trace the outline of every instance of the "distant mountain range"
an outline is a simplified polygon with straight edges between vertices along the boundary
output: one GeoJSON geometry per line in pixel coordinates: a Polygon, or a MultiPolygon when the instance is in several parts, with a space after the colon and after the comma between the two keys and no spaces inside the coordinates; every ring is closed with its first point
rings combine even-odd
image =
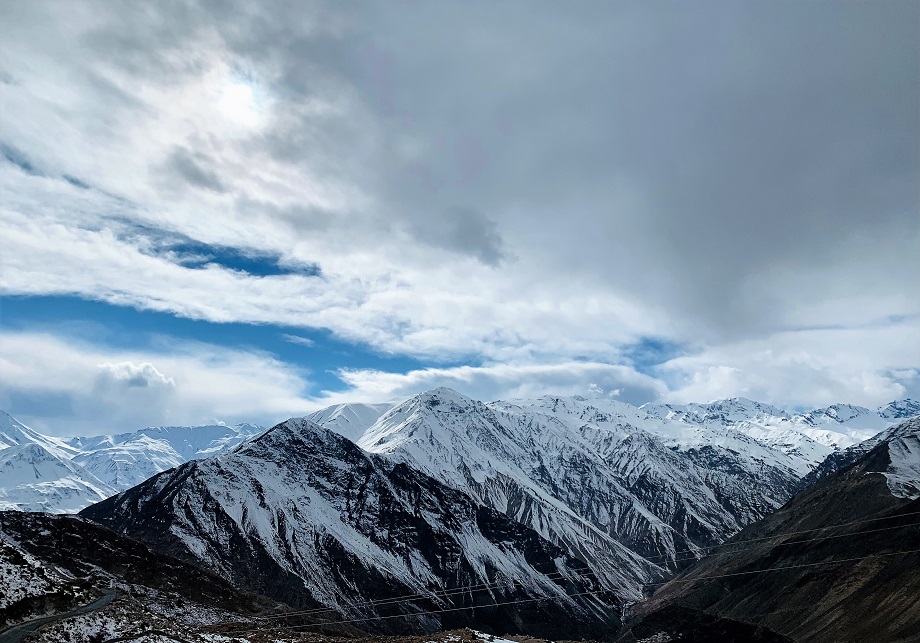
{"type": "Polygon", "coordinates": [[[256,425],[244,424],[234,426],[214,425],[191,427],[154,427],[117,435],[60,439],[44,435],[27,427],[5,412],[0,411],[0,510],[42,511],[56,513],[75,513],[85,507],[131,487],[162,471],[178,466],[191,459],[205,457],[230,449],[265,429],[256,425]]]}
{"type": "MultiPolygon", "coordinates": [[[[142,482],[153,475],[189,461],[226,451],[266,430],[255,424],[154,427],[113,435],[66,438],[46,436],[27,427],[8,414],[0,410],[0,508],[63,513],[73,512],[142,482]]],[[[592,408],[609,417],[607,424],[617,423],[643,429],[698,457],[707,440],[740,441],[736,450],[744,454],[752,443],[739,436],[743,433],[772,450],[767,460],[778,466],[792,468],[800,477],[808,474],[829,455],[867,439],[898,420],[920,414],[920,403],[909,399],[893,402],[876,410],[841,403],[798,415],[740,397],[708,404],[668,405],[652,404],[636,407],[611,400],[572,397],[568,403],[592,408]],[[775,450],[789,457],[776,456],[775,450]]],[[[357,443],[371,426],[395,405],[385,404],[340,404],[312,414],[309,419],[357,443]]],[[[545,401],[496,402],[491,404],[537,408],[545,401]]]]}

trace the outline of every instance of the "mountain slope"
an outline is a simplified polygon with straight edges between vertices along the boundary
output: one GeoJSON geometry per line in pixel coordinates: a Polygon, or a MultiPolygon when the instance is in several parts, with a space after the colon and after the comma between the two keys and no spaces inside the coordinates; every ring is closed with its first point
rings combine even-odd
{"type": "Polygon", "coordinates": [[[920,422],[914,418],[884,433],[875,446],[846,468],[830,474],[794,498],[780,510],[741,532],[717,553],[699,562],[661,588],[652,598],[636,607],[639,623],[633,626],[647,636],[649,621],[658,621],[658,635],[675,635],[681,631],[679,620],[664,618],[676,609],[765,626],[799,642],[862,640],[878,642],[913,641],[920,638],[920,422]]]}
{"type": "Polygon", "coordinates": [[[181,557],[197,561],[237,584],[300,607],[329,606],[339,614],[354,618],[478,606],[474,611],[461,610],[368,623],[379,629],[426,631],[476,623],[504,632],[524,630],[554,635],[605,636],[617,622],[617,603],[599,591],[597,581],[576,560],[534,532],[409,467],[364,452],[344,438],[303,419],[283,423],[228,453],[186,464],[83,511],[82,515],[181,557]],[[405,602],[376,605],[367,602],[397,595],[417,595],[405,602]],[[481,591],[465,590],[443,596],[435,592],[488,583],[481,591]],[[522,600],[526,602],[489,608],[491,604],[522,600]]]}
{"type": "Polygon", "coordinates": [[[642,596],[644,584],[661,579],[686,562],[675,560],[677,550],[700,551],[725,539],[744,525],[783,504],[799,477],[786,456],[730,429],[702,430],[696,442],[683,425],[674,424],[671,431],[635,407],[608,401],[603,411],[585,398],[543,398],[533,401],[481,403],[449,389],[434,389],[390,409],[357,442],[365,450],[420,469],[531,528],[564,549],[578,553],[608,589],[631,601],[642,596]],[[743,454],[719,445],[719,438],[747,449],[743,454]],[[674,432],[682,433],[680,445],[671,444],[674,432]]]}
{"type": "Polygon", "coordinates": [[[352,403],[331,406],[307,416],[309,420],[323,427],[333,431],[353,442],[357,442],[363,433],[394,405],[389,403],[369,404],[352,403]]]}
{"type": "Polygon", "coordinates": [[[105,591],[117,590],[116,600],[95,620],[97,628],[85,628],[78,637],[72,630],[69,636],[64,625],[45,629],[29,638],[45,641],[107,640],[129,634],[158,629],[178,640],[202,640],[190,633],[194,627],[231,619],[246,621],[253,615],[285,610],[267,598],[241,592],[208,571],[150,549],[141,543],[118,535],[89,521],[70,516],[9,511],[0,513],[0,592],[0,626],[50,612],[60,612],[89,602],[105,591]]]}

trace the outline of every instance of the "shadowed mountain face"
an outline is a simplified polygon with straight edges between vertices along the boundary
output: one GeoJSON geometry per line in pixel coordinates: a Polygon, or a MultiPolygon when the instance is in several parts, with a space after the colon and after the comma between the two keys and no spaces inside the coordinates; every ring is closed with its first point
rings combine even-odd
{"type": "Polygon", "coordinates": [[[291,420],[226,454],[186,464],[83,511],[82,515],[185,559],[201,564],[237,585],[301,607],[332,607],[330,617],[368,618],[367,628],[388,631],[428,631],[472,624],[499,632],[526,632],[554,636],[604,638],[618,629],[618,600],[602,592],[595,577],[581,569],[582,564],[532,530],[409,467],[362,451],[349,441],[306,420],[291,420]],[[371,617],[441,610],[437,613],[384,620],[371,617]],[[379,605],[368,602],[415,594],[415,598],[379,605]],[[437,592],[480,585],[484,587],[443,594],[437,592]]]}
{"type": "Polygon", "coordinates": [[[677,637],[690,624],[706,618],[728,619],[760,626],[799,642],[850,641],[897,642],[920,641],[920,420],[913,419],[886,432],[868,452],[861,453],[850,466],[831,473],[775,513],[743,530],[719,551],[673,579],[649,599],[635,607],[631,624],[619,640],[630,641],[655,635],[677,637]]]}

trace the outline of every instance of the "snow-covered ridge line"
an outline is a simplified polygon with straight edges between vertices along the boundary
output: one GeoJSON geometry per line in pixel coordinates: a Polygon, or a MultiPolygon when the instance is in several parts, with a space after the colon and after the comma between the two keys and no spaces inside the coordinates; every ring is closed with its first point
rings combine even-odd
{"type": "MultiPolygon", "coordinates": [[[[501,513],[476,502],[474,498],[404,464],[362,450],[350,441],[301,417],[284,422],[230,452],[190,463],[151,479],[115,497],[86,509],[81,514],[118,532],[161,547],[182,558],[196,560],[238,586],[260,591],[298,607],[326,606],[345,617],[363,618],[393,611],[436,610],[430,617],[409,618],[397,626],[427,631],[472,624],[469,612],[454,610],[454,606],[492,603],[503,606],[488,618],[505,623],[541,624],[554,637],[566,631],[592,637],[617,623],[617,612],[608,606],[617,598],[596,599],[598,581],[576,557],[501,513]],[[375,605],[373,601],[395,595],[411,596],[398,604],[375,605]],[[551,598],[537,607],[532,599],[551,598]],[[463,591],[472,587],[483,588],[481,592],[463,591]]],[[[387,628],[387,620],[367,624],[387,628]]]]}
{"type": "MultiPolygon", "coordinates": [[[[151,427],[128,433],[63,439],[40,434],[0,411],[0,504],[1,508],[58,512],[74,511],[141,482],[156,473],[195,459],[227,451],[265,430],[253,424],[182,427],[151,427]],[[9,450],[31,444],[41,449],[9,450]],[[33,474],[26,482],[23,471],[33,474]]],[[[708,445],[739,449],[752,457],[776,461],[803,477],[831,454],[868,439],[901,419],[920,415],[920,403],[909,399],[897,401],[875,410],[843,403],[803,413],[791,413],[766,404],[742,398],[687,405],[648,404],[638,407],[608,399],[546,397],[539,400],[500,401],[487,405],[495,409],[521,407],[517,413],[527,413],[558,399],[557,404],[590,406],[599,417],[640,429],[687,451],[708,445]],[[757,456],[753,455],[765,447],[772,451],[757,456]]],[[[310,415],[310,419],[359,444],[366,431],[392,409],[394,404],[339,404],[310,415]]]]}
{"type": "Polygon", "coordinates": [[[113,435],[63,439],[44,435],[24,425],[8,414],[0,410],[0,510],[41,511],[55,513],[73,513],[133,486],[160,472],[180,465],[192,459],[205,457],[231,449],[264,430],[261,426],[246,424],[233,426],[213,425],[194,427],[150,427],[133,432],[113,435]]]}

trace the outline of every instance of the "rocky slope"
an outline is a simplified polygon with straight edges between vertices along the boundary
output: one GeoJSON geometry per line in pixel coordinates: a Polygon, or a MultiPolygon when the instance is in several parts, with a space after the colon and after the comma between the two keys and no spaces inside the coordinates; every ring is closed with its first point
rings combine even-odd
{"type": "Polygon", "coordinates": [[[616,628],[620,599],[603,591],[596,578],[579,560],[523,525],[404,464],[364,452],[349,441],[302,418],[288,421],[227,453],[186,464],[83,511],[82,515],[185,559],[196,561],[238,585],[299,607],[330,607],[335,614],[366,620],[367,628],[389,631],[429,631],[474,623],[501,632],[518,631],[599,638],[616,628]],[[396,595],[409,596],[401,602],[378,602],[396,595]],[[405,618],[377,620],[372,617],[401,615],[405,618]]]}
{"type": "Polygon", "coordinates": [[[91,522],[74,517],[24,512],[0,512],[0,611],[0,626],[45,614],[61,612],[89,602],[104,591],[116,590],[118,597],[111,610],[132,612],[136,619],[131,629],[137,631],[155,622],[172,622],[181,632],[193,625],[205,625],[229,620],[246,622],[256,616],[283,611],[283,607],[265,598],[238,591],[222,579],[202,569],[155,551],[138,542],[118,535],[91,522]]]}

